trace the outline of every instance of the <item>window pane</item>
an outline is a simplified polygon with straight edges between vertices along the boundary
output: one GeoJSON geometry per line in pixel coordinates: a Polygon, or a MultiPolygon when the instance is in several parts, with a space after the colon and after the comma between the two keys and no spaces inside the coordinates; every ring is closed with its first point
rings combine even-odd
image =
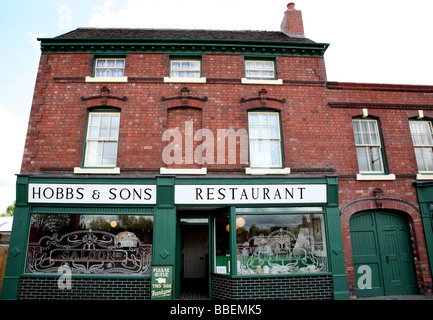
{"type": "Polygon", "coordinates": [[[237,274],[242,275],[265,274],[284,274],[305,273],[324,272],[328,271],[324,224],[323,215],[299,215],[237,215],[237,274]]]}
{"type": "Polygon", "coordinates": [[[259,113],[259,124],[263,126],[264,126],[268,124],[268,114],[266,113],[259,113]]]}
{"type": "Polygon", "coordinates": [[[105,62],[107,61],[100,59],[98,59],[97,62],[97,67],[105,67],[105,62]]]}
{"type": "Polygon", "coordinates": [[[426,162],[427,171],[433,171],[433,153],[432,148],[423,148],[424,153],[424,157],[426,162]]]}
{"type": "Polygon", "coordinates": [[[119,127],[120,122],[120,118],[119,114],[112,114],[111,117],[111,126],[114,127],[119,127]]]}
{"type": "Polygon", "coordinates": [[[259,127],[257,126],[250,126],[250,133],[249,131],[250,138],[257,138],[261,137],[259,135],[259,127]]]}
{"type": "Polygon", "coordinates": [[[249,124],[252,125],[257,125],[258,123],[258,114],[256,113],[249,113],[249,124]]]}
{"type": "Polygon", "coordinates": [[[96,166],[100,165],[100,161],[102,153],[102,143],[97,141],[91,141],[87,143],[86,157],[86,161],[85,165],[88,166],[96,166]]]}
{"type": "Polygon", "coordinates": [[[215,266],[214,273],[229,273],[230,256],[229,241],[229,219],[226,217],[220,217],[215,219],[215,266]]]}
{"type": "Polygon", "coordinates": [[[115,67],[115,60],[107,60],[106,68],[107,67],[111,67],[109,68],[115,67]]]}
{"type": "Polygon", "coordinates": [[[270,150],[269,150],[271,165],[274,166],[279,166],[281,165],[280,156],[280,141],[278,140],[271,140],[269,144],[269,146],[270,150]]]}
{"type": "Polygon", "coordinates": [[[105,73],[106,70],[102,69],[97,69],[96,72],[95,76],[98,77],[103,77],[105,73]]]}
{"type": "Polygon", "coordinates": [[[191,62],[191,69],[195,70],[199,70],[200,68],[200,62],[196,61],[195,62],[191,62]]]}
{"type": "Polygon", "coordinates": [[[359,171],[362,172],[370,171],[368,163],[369,163],[368,156],[367,152],[365,147],[358,147],[356,148],[358,161],[359,171]]]}
{"type": "Polygon", "coordinates": [[[91,138],[98,138],[99,136],[99,127],[91,127],[89,128],[88,137],[91,138]]]}
{"type": "Polygon", "coordinates": [[[279,137],[279,127],[275,126],[271,126],[270,128],[269,126],[270,131],[269,133],[271,138],[278,139],[279,137]]]}
{"type": "Polygon", "coordinates": [[[269,124],[274,126],[278,126],[279,124],[278,114],[274,113],[269,113],[269,124]]]}
{"type": "Polygon", "coordinates": [[[117,142],[105,142],[103,148],[102,166],[103,165],[110,165],[114,166],[116,165],[117,155],[117,142]]]}
{"type": "Polygon", "coordinates": [[[381,154],[380,148],[374,147],[372,147],[371,149],[370,147],[371,166],[372,171],[379,171],[377,172],[383,171],[382,165],[381,154]]]}
{"type": "Polygon", "coordinates": [[[181,67],[181,63],[176,61],[173,61],[172,64],[172,69],[180,69],[181,67]]]}
{"type": "Polygon", "coordinates": [[[70,267],[73,274],[111,274],[150,275],[150,269],[152,260],[153,216],[125,215],[94,215],[62,214],[32,214],[27,252],[25,273],[57,274],[60,267],[66,264],[70,267]]]}
{"type": "Polygon", "coordinates": [[[423,149],[425,148],[415,148],[415,153],[418,169],[420,171],[427,171],[427,168],[424,161],[423,154],[423,149]]]}

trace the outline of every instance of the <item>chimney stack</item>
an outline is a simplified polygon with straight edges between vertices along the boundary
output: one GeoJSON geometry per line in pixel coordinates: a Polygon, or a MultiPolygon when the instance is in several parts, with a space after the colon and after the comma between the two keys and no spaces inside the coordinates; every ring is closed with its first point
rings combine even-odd
{"type": "Polygon", "coordinates": [[[291,37],[296,37],[305,38],[304,31],[302,16],[302,12],[295,9],[295,4],[292,2],[287,5],[287,9],[285,12],[284,17],[281,23],[281,31],[285,33],[291,37]]]}

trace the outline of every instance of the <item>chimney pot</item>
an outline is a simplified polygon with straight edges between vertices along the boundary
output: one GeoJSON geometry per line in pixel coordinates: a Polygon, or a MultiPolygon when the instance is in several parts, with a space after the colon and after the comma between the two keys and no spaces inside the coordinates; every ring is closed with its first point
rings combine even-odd
{"type": "Polygon", "coordinates": [[[295,3],[292,2],[288,4],[287,7],[288,10],[295,10],[295,3]]]}

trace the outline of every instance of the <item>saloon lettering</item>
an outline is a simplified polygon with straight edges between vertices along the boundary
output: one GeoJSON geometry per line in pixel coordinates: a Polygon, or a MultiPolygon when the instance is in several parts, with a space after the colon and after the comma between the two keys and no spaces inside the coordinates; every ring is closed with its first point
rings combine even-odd
{"type": "Polygon", "coordinates": [[[74,185],[52,184],[29,184],[29,190],[28,197],[29,203],[84,203],[113,204],[117,203],[138,204],[156,204],[156,187],[152,185],[74,185]]]}

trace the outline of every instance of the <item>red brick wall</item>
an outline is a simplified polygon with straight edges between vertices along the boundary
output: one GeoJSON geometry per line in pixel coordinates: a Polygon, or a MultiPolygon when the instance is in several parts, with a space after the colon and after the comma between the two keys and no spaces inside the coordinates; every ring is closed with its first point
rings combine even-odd
{"type": "MultiPolygon", "coordinates": [[[[354,281],[351,257],[349,221],[351,214],[364,209],[377,208],[373,192],[377,187],[383,190],[383,196],[392,200],[382,203],[382,208],[404,210],[413,228],[420,228],[419,209],[413,183],[417,170],[408,123],[409,118],[417,115],[417,109],[423,109],[426,116],[433,118],[433,87],[336,83],[327,83],[324,61],[322,57],[284,56],[276,58],[277,77],[285,81],[282,86],[242,85],[240,79],[244,77],[244,58],[236,54],[207,54],[202,57],[202,76],[207,78],[206,84],[165,84],[162,77],[168,76],[169,56],[164,54],[135,53],[126,56],[126,69],[127,83],[85,83],[85,77],[92,75],[93,55],[84,53],[44,53],[41,58],[35,90],[22,166],[22,173],[72,173],[74,167],[81,167],[87,113],[89,107],[100,107],[106,100],[106,105],[121,108],[121,124],[117,164],[122,174],[143,173],[158,173],[163,166],[162,151],[169,142],[161,140],[165,129],[184,128],[184,121],[193,119],[195,130],[202,128],[209,129],[216,135],[218,129],[247,129],[247,110],[250,104],[241,102],[241,98],[258,97],[261,89],[266,88],[268,98],[285,99],[285,102],[272,103],[281,113],[285,158],[285,166],[291,168],[293,174],[315,174],[330,173],[339,175],[339,195],[342,212],[342,225],[350,290],[354,295],[354,281]],[[356,181],[358,170],[351,118],[362,114],[362,108],[367,108],[370,115],[377,117],[380,123],[388,170],[397,177],[395,181],[356,181]],[[108,97],[82,100],[82,97],[96,97],[104,86],[110,89],[108,97]],[[188,87],[187,98],[182,100],[182,87],[188,87]],[[366,206],[351,206],[358,200],[366,206]]],[[[419,286],[431,286],[423,232],[414,232],[413,240],[417,258],[417,270],[422,276],[419,286]]],[[[247,164],[238,163],[229,165],[220,164],[208,165],[210,173],[243,174],[247,164]]],[[[175,167],[201,167],[194,164],[175,167]]]]}

